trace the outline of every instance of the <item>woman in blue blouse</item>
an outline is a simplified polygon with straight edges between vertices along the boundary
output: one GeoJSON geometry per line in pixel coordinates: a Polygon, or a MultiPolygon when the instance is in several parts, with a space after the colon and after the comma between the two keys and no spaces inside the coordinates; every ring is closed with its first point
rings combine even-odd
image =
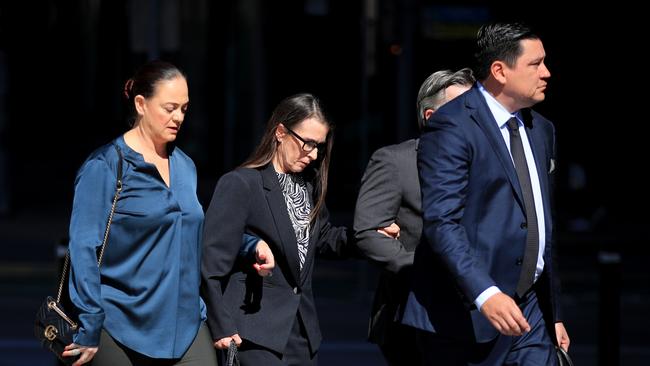
{"type": "Polygon", "coordinates": [[[67,346],[63,356],[80,356],[75,366],[83,364],[93,359],[93,365],[172,365],[178,363],[185,365],[217,365],[216,356],[205,321],[205,306],[199,295],[200,277],[200,245],[204,214],[196,194],[196,169],[191,159],[173,144],[183,123],[189,100],[186,78],[178,68],[165,62],[154,61],[144,65],[126,84],[124,92],[131,110],[132,128],[123,135],[92,153],[79,170],[75,184],[75,192],[70,228],[70,254],[72,266],[69,285],[71,299],[78,309],[80,326],[73,343],[67,346]],[[97,248],[101,245],[114,194],[119,157],[113,144],[121,150],[123,157],[123,188],[117,203],[108,241],[101,266],[97,267],[97,248]]]}

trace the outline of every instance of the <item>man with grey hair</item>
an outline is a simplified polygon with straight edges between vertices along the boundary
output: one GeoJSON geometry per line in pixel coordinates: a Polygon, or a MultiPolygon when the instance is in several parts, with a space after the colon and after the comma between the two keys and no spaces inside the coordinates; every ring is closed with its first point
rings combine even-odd
{"type": "Polygon", "coordinates": [[[448,70],[444,70],[438,71],[432,74],[424,81],[419,90],[417,99],[418,119],[420,130],[422,130],[427,119],[442,105],[468,90],[475,80],[470,68],[464,68],[455,72],[448,70]]]}
{"type": "MultiPolygon", "coordinates": [[[[369,327],[369,341],[378,344],[389,365],[404,365],[419,364],[420,357],[415,348],[415,330],[401,324],[401,315],[408,295],[411,269],[415,247],[419,243],[422,231],[420,188],[416,163],[418,139],[412,139],[401,143],[380,148],[372,155],[362,179],[355,211],[354,229],[358,247],[365,256],[382,267],[382,271],[375,297],[369,327]],[[397,240],[381,234],[376,229],[388,226],[395,222],[401,229],[397,240]]],[[[420,88],[417,99],[418,123],[421,129],[428,118],[442,105],[470,88],[475,81],[470,69],[465,68],[455,72],[444,70],[433,73],[426,79],[420,88]]]]}

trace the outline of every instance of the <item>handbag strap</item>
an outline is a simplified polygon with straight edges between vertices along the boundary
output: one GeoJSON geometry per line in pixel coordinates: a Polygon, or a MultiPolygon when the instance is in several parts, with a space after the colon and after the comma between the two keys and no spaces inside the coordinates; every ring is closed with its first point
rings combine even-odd
{"type": "MultiPolygon", "coordinates": [[[[113,218],[117,200],[122,189],[122,174],[123,156],[120,148],[115,143],[113,145],[119,157],[116,180],[116,189],[106,227],[101,247],[98,256],[97,266],[100,267],[107,242],[109,236],[110,228],[113,218]]],[[[65,258],[57,295],[56,302],[59,303],[61,297],[62,291],[70,261],[70,251],[68,247],[65,258]]]]}
{"type": "Polygon", "coordinates": [[[566,351],[562,348],[558,346],[556,346],[557,353],[558,363],[559,366],[574,366],[572,360],[566,351]]]}
{"type": "Polygon", "coordinates": [[[240,362],[238,356],[238,350],[236,344],[234,340],[231,340],[231,341],[228,348],[227,355],[226,366],[240,366],[240,362]]]}

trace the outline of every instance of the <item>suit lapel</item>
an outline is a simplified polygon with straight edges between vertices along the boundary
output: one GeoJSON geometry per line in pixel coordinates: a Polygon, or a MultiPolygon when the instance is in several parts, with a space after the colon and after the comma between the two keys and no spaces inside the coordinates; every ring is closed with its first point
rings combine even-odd
{"type": "Polygon", "coordinates": [[[517,200],[522,208],[524,208],[523,201],[523,197],[514,166],[509,152],[502,135],[495,120],[478,88],[475,86],[470,91],[466,100],[466,105],[470,110],[470,114],[473,119],[485,133],[490,144],[496,153],[497,157],[504,169],[515,194],[517,200]]]}
{"type": "Polygon", "coordinates": [[[278,179],[272,164],[268,164],[261,172],[267,202],[271,212],[277,230],[281,241],[281,247],[286,258],[295,281],[299,284],[299,262],[296,236],[290,219],[287,210],[285,199],[280,187],[278,179]]]}

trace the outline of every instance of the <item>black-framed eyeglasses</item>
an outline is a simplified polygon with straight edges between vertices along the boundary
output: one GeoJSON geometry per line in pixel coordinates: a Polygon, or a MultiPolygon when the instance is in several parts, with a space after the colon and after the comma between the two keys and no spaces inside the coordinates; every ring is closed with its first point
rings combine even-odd
{"type": "Polygon", "coordinates": [[[299,135],[288,127],[284,126],[286,130],[300,141],[302,142],[302,150],[306,152],[310,152],[314,150],[314,149],[318,149],[318,152],[322,154],[326,152],[326,143],[317,143],[316,141],[310,140],[306,140],[299,135]]]}

